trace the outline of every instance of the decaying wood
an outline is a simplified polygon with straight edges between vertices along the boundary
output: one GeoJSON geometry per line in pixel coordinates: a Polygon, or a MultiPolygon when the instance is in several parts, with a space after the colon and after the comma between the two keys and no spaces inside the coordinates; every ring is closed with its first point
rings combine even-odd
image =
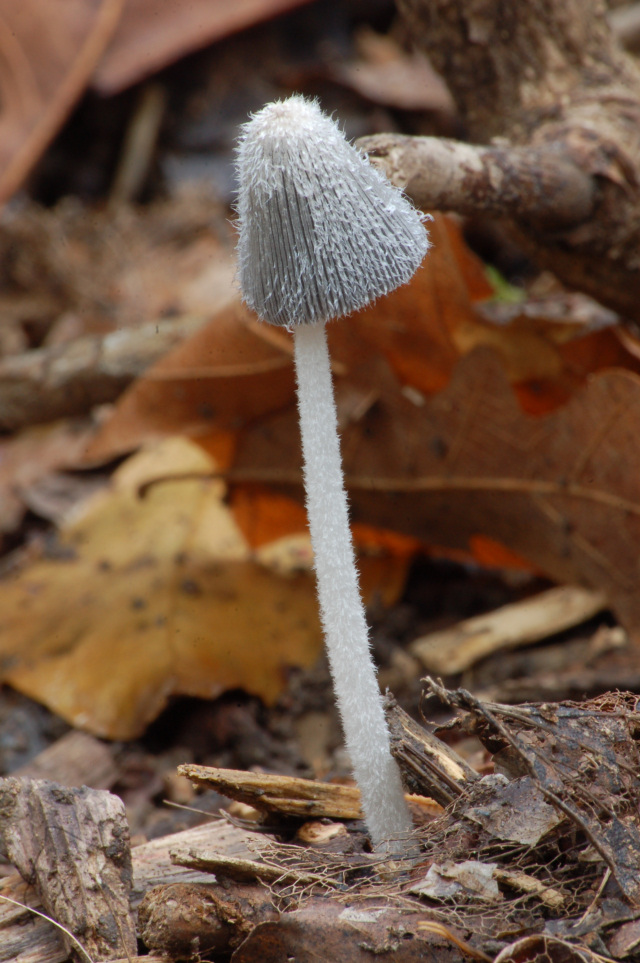
{"type": "Polygon", "coordinates": [[[399,765],[405,785],[413,792],[430,797],[445,807],[462,794],[469,785],[479,778],[477,773],[452,749],[415,722],[396,702],[392,695],[385,698],[385,712],[391,736],[391,750],[399,765]]]}
{"type": "MultiPolygon", "coordinates": [[[[329,960],[344,963],[369,963],[378,958],[398,963],[462,963],[472,949],[468,946],[464,955],[443,934],[422,929],[427,913],[409,915],[401,909],[377,900],[351,906],[325,900],[310,900],[303,908],[282,915],[279,920],[259,923],[232,956],[233,963],[281,963],[286,960],[306,961],[329,960]]],[[[481,953],[474,959],[490,959],[481,953]]],[[[464,945],[461,939],[457,945],[464,945]]]]}
{"type": "Polygon", "coordinates": [[[275,812],[283,815],[313,818],[362,819],[359,790],[355,787],[337,785],[292,777],[214,768],[190,764],[179,766],[178,772],[198,785],[213,789],[222,795],[247,804],[262,812],[275,812]]]}
{"type": "MultiPolygon", "coordinates": [[[[197,871],[174,863],[170,855],[171,850],[210,847],[221,853],[240,858],[250,858],[253,854],[248,844],[258,842],[262,838],[222,821],[218,821],[139,845],[132,850],[133,875],[132,908],[137,908],[149,890],[160,882],[167,886],[176,883],[192,886],[211,885],[211,874],[197,871]]],[[[0,963],[64,963],[69,955],[58,930],[49,922],[24,909],[0,900],[0,963]]],[[[34,885],[27,884],[19,874],[4,878],[0,886],[0,894],[41,912],[47,912],[34,885]]],[[[158,962],[152,957],[144,957],[150,963],[158,962]]]]}
{"type": "MultiPolygon", "coordinates": [[[[424,854],[392,863],[358,850],[353,835],[339,851],[282,842],[265,833],[247,832],[223,820],[134,848],[132,907],[140,907],[140,931],[148,947],[161,958],[212,957],[232,953],[232,962],[304,959],[321,945],[325,959],[366,960],[377,954],[390,954],[400,963],[426,958],[443,962],[459,951],[484,960],[504,947],[509,938],[495,935],[553,926],[555,932],[580,939],[569,927],[575,919],[594,919],[584,930],[585,944],[619,937],[619,945],[631,945],[633,933],[620,927],[640,919],[640,826],[637,815],[640,798],[637,696],[610,694],[586,704],[507,706],[482,702],[461,689],[450,691],[430,681],[428,690],[464,715],[448,728],[476,734],[493,755],[496,773],[482,778],[433,736],[390,706],[395,748],[405,742],[403,758],[412,760],[404,772],[416,779],[415,759],[424,754],[426,778],[443,792],[449,788],[452,801],[437,817],[419,826],[424,854]],[[473,933],[472,947],[460,946],[467,933],[473,933]]],[[[62,963],[67,950],[42,920],[34,924],[22,911],[0,903],[0,961],[18,959],[23,963],[62,963]],[[20,925],[27,935],[24,943],[15,940],[20,925]],[[2,955],[6,943],[14,956],[2,955]]],[[[296,779],[285,784],[300,816],[301,802],[311,798],[322,784],[296,779]]],[[[2,883],[2,892],[32,903],[35,889],[13,878],[2,883]]],[[[3,820],[14,849],[42,844],[37,832],[24,835],[35,843],[16,841],[12,818],[3,820]]],[[[0,785],[0,815],[12,814],[11,779],[0,785]]],[[[67,827],[56,835],[64,879],[65,848],[60,839],[67,827]]],[[[56,786],[57,806],[72,791],[56,786]]],[[[237,773],[226,777],[245,793],[237,773]]],[[[260,788],[248,778],[251,793],[260,788]]],[[[49,859],[42,870],[52,872],[49,859]]]]}
{"type": "Polygon", "coordinates": [[[48,779],[64,786],[87,786],[94,789],[110,789],[117,780],[120,772],[115,760],[113,750],[107,743],[79,730],[72,730],[41,752],[28,763],[13,772],[12,776],[27,779],[48,779]]]}
{"type": "MultiPolygon", "coordinates": [[[[44,780],[23,780],[8,776],[0,782],[0,846],[3,856],[17,868],[24,879],[34,883],[47,913],[73,933],[94,959],[105,960],[136,954],[136,936],[129,900],[132,883],[132,873],[128,826],[122,801],[109,793],[100,790],[66,788],[44,780]]],[[[73,944],[67,943],[67,952],[71,951],[73,944]]]]}
{"type": "Polygon", "coordinates": [[[411,644],[411,651],[428,671],[438,675],[451,675],[464,671],[482,659],[496,652],[530,644],[584,622],[606,607],[607,602],[603,593],[576,586],[561,586],[506,606],[489,613],[462,621],[450,628],[420,637],[411,644]]]}
{"type": "Polygon", "coordinates": [[[201,316],[182,316],[178,318],[166,318],[138,327],[125,328],[102,336],[88,335],[58,346],[34,350],[0,359],[0,430],[13,431],[31,424],[49,422],[64,417],[86,414],[93,406],[112,401],[151,365],[182,340],[201,328],[206,319],[201,316]]]}
{"type": "MultiPolygon", "coordinates": [[[[63,963],[69,958],[68,947],[64,945],[61,932],[45,919],[0,898],[0,963],[14,963],[18,960],[22,963],[63,963]]],[[[24,881],[20,875],[16,874],[3,880],[0,890],[0,895],[44,913],[44,909],[35,889],[24,881]]]]}
{"type": "Polygon", "coordinates": [[[446,79],[473,146],[429,138],[401,138],[389,135],[365,138],[360,143],[394,181],[427,210],[440,208],[467,213],[500,215],[533,258],[573,288],[583,290],[628,318],[640,322],[640,67],[615,44],[603,0],[532,0],[524,5],[497,0],[397,0],[415,40],[446,79]]]}
{"type": "Polygon", "coordinates": [[[141,939],[150,950],[179,959],[200,958],[205,954],[228,953],[241,943],[258,923],[279,917],[267,889],[258,885],[235,885],[231,892],[218,884],[199,885],[178,883],[154,887],[146,896],[139,909],[139,930],[141,939]]]}

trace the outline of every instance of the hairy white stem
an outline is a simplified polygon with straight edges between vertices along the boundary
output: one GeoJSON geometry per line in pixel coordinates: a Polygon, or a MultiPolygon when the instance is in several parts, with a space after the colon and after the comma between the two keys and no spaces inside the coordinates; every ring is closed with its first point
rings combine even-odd
{"type": "Polygon", "coordinates": [[[398,852],[406,851],[406,842],[392,839],[412,831],[411,820],[405,800],[398,767],[390,752],[390,739],[370,648],[367,623],[359,588],[353,544],[349,527],[347,495],[344,486],[329,356],[324,322],[295,326],[294,332],[298,398],[304,460],[308,519],[314,551],[320,606],[332,676],[347,746],[361,793],[365,819],[375,847],[398,852]]]}

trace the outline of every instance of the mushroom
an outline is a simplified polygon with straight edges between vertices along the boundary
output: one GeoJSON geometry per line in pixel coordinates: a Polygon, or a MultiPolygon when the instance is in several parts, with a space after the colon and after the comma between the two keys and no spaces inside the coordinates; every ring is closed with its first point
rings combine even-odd
{"type": "Polygon", "coordinates": [[[406,834],[413,829],[397,764],[391,755],[389,733],[370,649],[369,634],[359,588],[342,467],[325,322],[353,312],[411,279],[430,246],[422,215],[346,139],[336,122],[323,113],[317,103],[297,95],[263,107],[243,128],[237,153],[238,179],[239,278],[244,300],[262,319],[293,331],[306,498],[322,620],[333,682],[349,755],[361,795],[366,824],[377,850],[396,852],[407,851],[406,834]]]}

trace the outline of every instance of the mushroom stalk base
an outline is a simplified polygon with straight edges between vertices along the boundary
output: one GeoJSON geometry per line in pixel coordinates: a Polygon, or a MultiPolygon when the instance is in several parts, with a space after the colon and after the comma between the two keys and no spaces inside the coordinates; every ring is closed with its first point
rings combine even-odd
{"type": "Polygon", "coordinates": [[[370,649],[368,628],[359,588],[353,544],[349,526],[347,497],[344,485],[325,323],[299,324],[294,328],[295,356],[308,518],[314,552],[320,607],[333,682],[344,731],[346,744],[360,791],[366,823],[376,848],[398,853],[408,850],[407,840],[399,838],[411,831],[412,825],[401,782],[398,766],[391,754],[389,733],[370,649]]]}

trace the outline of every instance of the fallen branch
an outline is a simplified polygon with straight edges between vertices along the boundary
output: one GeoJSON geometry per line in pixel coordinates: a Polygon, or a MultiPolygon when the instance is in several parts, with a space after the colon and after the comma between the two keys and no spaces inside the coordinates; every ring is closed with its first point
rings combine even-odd
{"type": "Polygon", "coordinates": [[[393,180],[425,207],[501,217],[524,249],[541,266],[552,270],[565,284],[584,291],[635,322],[640,320],[640,71],[636,62],[617,46],[600,0],[533,0],[526,4],[506,5],[499,0],[488,0],[481,8],[467,0],[398,0],[416,43],[424,49],[448,83],[469,136],[478,146],[429,138],[400,138],[386,134],[363,139],[360,143],[393,180]]]}
{"type": "Polygon", "coordinates": [[[173,347],[204,325],[206,318],[198,316],[184,316],[179,318],[163,319],[138,327],[126,328],[101,336],[95,335],[85,336],[59,346],[33,350],[0,360],[0,430],[11,431],[33,424],[48,422],[64,417],[85,415],[95,405],[114,401],[126,387],[173,347]]]}

